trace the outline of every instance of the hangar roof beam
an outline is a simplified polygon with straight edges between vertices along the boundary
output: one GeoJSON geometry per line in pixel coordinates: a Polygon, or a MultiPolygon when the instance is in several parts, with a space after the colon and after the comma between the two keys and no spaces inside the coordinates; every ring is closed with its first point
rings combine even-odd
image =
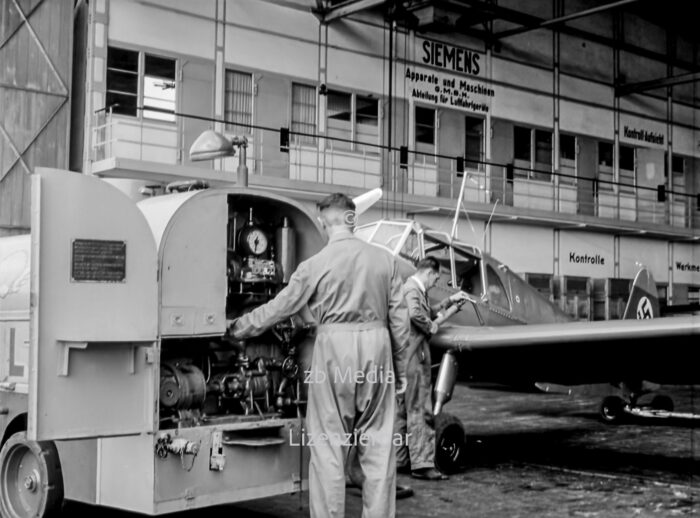
{"type": "Polygon", "coordinates": [[[383,0],[348,0],[326,9],[322,13],[322,21],[327,23],[366,9],[370,9],[386,2],[383,0]]]}
{"type": "Polygon", "coordinates": [[[522,27],[502,31],[493,35],[494,39],[500,39],[519,34],[542,28],[549,27],[556,25],[575,19],[588,16],[629,4],[638,2],[640,0],[621,0],[613,2],[575,13],[558,17],[530,25],[526,25],[522,27]]]}
{"type": "Polygon", "coordinates": [[[668,77],[616,86],[615,95],[619,97],[648,90],[694,82],[700,80],[700,72],[692,72],[668,77]]]}

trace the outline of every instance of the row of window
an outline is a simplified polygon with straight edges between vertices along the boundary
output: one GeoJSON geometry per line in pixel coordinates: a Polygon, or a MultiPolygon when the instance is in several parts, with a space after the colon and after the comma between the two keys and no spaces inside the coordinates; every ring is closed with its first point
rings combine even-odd
{"type": "MultiPolygon", "coordinates": [[[[375,96],[332,90],[317,91],[316,86],[292,83],[291,130],[294,144],[317,145],[318,93],[326,96],[326,126],[327,146],[334,149],[378,154],[380,139],[380,103],[375,96]]],[[[176,60],[138,51],[109,47],[107,73],[107,105],[115,113],[137,117],[138,105],[143,107],[142,117],[164,121],[175,121],[177,85],[176,78],[176,60]]],[[[514,177],[545,181],[552,181],[553,153],[553,133],[549,130],[515,125],[513,131],[514,177]]],[[[224,116],[233,132],[253,125],[254,89],[253,74],[227,69],[225,76],[225,89],[224,116]]],[[[415,148],[419,155],[431,156],[436,153],[438,129],[436,108],[415,105],[413,116],[413,129],[415,148]]],[[[484,158],[484,118],[465,115],[465,145],[464,154],[467,167],[480,168],[484,158]]],[[[559,154],[562,183],[573,183],[577,175],[576,166],[578,150],[577,138],[573,135],[559,134],[559,154]]],[[[598,189],[610,191],[613,187],[613,146],[611,142],[599,141],[598,146],[598,189]]],[[[635,184],[635,147],[619,145],[619,182],[623,184],[621,191],[633,191],[635,184]]],[[[674,155],[671,161],[675,184],[684,182],[676,181],[676,176],[685,174],[685,158],[674,155]]]]}

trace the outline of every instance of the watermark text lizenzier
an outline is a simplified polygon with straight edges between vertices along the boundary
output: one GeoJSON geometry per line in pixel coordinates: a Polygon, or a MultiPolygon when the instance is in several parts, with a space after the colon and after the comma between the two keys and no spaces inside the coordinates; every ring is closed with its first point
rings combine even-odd
{"type": "Polygon", "coordinates": [[[387,446],[390,442],[392,446],[399,447],[408,444],[408,439],[412,433],[394,433],[388,438],[381,438],[355,430],[351,432],[329,433],[319,433],[315,434],[305,431],[297,436],[290,427],[289,432],[289,444],[292,446],[307,446],[311,447],[322,444],[328,444],[345,447],[358,446],[368,447],[375,446],[387,446]]]}
{"type": "Polygon", "coordinates": [[[368,369],[354,369],[348,366],[344,367],[336,366],[328,370],[311,369],[304,372],[304,383],[321,383],[330,382],[334,384],[342,383],[359,384],[367,383],[390,384],[395,383],[395,375],[392,368],[387,369],[381,366],[373,366],[368,369]]]}

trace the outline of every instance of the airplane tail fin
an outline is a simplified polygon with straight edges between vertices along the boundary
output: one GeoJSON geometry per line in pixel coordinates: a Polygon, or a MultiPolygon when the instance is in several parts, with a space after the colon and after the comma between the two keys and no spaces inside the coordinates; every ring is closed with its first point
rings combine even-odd
{"type": "Polygon", "coordinates": [[[634,280],[629,299],[624,312],[622,319],[640,319],[655,318],[660,316],[660,309],[656,285],[650,271],[643,267],[637,274],[634,280]]]}

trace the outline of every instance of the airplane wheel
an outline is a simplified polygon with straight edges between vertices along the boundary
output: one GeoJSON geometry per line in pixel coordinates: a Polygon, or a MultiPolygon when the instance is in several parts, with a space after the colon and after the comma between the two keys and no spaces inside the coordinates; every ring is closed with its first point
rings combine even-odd
{"type": "Polygon", "coordinates": [[[624,409],[625,402],[620,398],[616,396],[609,396],[604,398],[599,408],[599,414],[602,420],[607,423],[613,424],[621,422],[625,416],[624,409]]]}
{"type": "Polygon", "coordinates": [[[464,427],[459,419],[454,415],[447,413],[440,413],[435,419],[435,464],[438,470],[447,474],[455,472],[461,467],[466,448],[466,440],[464,427]]]}
{"type": "Polygon", "coordinates": [[[27,440],[25,432],[18,432],[11,436],[0,451],[0,515],[5,518],[45,518],[59,513],[63,503],[63,482],[57,449],[52,441],[38,442],[27,440]]]}
{"type": "Polygon", "coordinates": [[[660,410],[669,412],[673,412],[674,408],[674,404],[672,399],[668,396],[662,395],[656,395],[652,400],[650,405],[652,409],[656,410],[660,410]]]}

